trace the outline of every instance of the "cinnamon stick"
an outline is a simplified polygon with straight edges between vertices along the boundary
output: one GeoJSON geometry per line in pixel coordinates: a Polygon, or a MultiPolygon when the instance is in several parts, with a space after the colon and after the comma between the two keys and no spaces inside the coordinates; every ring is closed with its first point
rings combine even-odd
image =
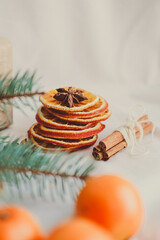
{"type": "MultiPolygon", "coordinates": [[[[110,135],[105,138],[101,141],[99,143],[99,147],[105,149],[103,150],[109,149],[116,145],[122,141],[124,140],[124,138],[122,134],[118,131],[113,132],[111,135],[110,135]]],[[[148,119],[148,115],[146,115],[142,116],[139,120],[138,118],[138,121],[143,121],[148,119]]],[[[144,128],[146,124],[147,123],[141,123],[142,127],[144,128]]],[[[136,127],[135,126],[135,131],[139,131],[140,130],[136,127]]]]}
{"type": "Polygon", "coordinates": [[[107,155],[105,158],[102,152],[100,150],[99,152],[95,151],[94,149],[92,154],[93,156],[96,160],[100,160],[105,159],[103,160],[107,159],[107,155]]]}
{"type": "MultiPolygon", "coordinates": [[[[122,149],[127,147],[127,144],[125,140],[121,142],[113,147],[106,151],[105,156],[106,154],[105,158],[106,160],[108,159],[117,153],[122,150],[122,149]]],[[[143,135],[145,135],[151,132],[153,128],[153,125],[150,121],[150,125],[149,123],[148,126],[143,129],[143,135]]],[[[136,135],[137,140],[140,136],[140,131],[137,131],[136,134],[136,135]]]]}
{"type": "MultiPolygon", "coordinates": [[[[94,147],[93,152],[93,156],[98,160],[107,160],[118,152],[127,147],[127,144],[123,136],[120,132],[116,131],[101,141],[100,142],[98,146],[94,147]]],[[[153,123],[151,122],[144,122],[146,123],[141,123],[141,125],[143,129],[143,134],[145,135],[151,132],[153,128],[153,123]]],[[[140,136],[140,132],[138,127],[135,127],[135,132],[137,140],[140,136]]],[[[145,115],[143,117],[138,120],[139,121],[147,120],[149,116],[145,115]]]]}

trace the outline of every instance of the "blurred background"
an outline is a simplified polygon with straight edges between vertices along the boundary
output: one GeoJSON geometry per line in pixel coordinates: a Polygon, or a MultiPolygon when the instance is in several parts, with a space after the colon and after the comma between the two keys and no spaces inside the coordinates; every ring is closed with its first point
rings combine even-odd
{"type": "MultiPolygon", "coordinates": [[[[10,39],[13,45],[13,54],[14,74],[19,70],[24,71],[27,69],[32,70],[37,70],[37,76],[43,77],[41,82],[45,90],[62,86],[75,86],[90,90],[106,98],[109,102],[112,112],[112,120],[107,123],[107,130],[102,137],[111,132],[124,123],[127,113],[127,109],[131,104],[140,103],[147,107],[154,120],[160,125],[160,25],[160,0],[57,0],[0,0],[0,36],[10,39]]],[[[145,220],[145,225],[140,234],[135,240],[158,240],[160,235],[159,227],[160,219],[160,191],[159,185],[160,179],[159,175],[160,163],[159,159],[160,153],[158,150],[159,142],[157,137],[157,141],[152,149],[152,154],[129,162],[128,155],[123,154],[115,157],[113,161],[109,161],[108,165],[102,164],[96,168],[99,173],[103,171],[121,175],[133,182],[140,192],[147,212],[145,220]]],[[[33,210],[47,229],[49,228],[48,221],[56,222],[71,214],[70,208],[61,207],[61,213],[54,205],[55,216],[46,215],[46,208],[50,213],[50,205],[33,205],[26,203],[28,207],[33,210]]],[[[35,120],[35,114],[31,113],[28,121],[18,113],[14,115],[15,117],[15,124],[11,127],[12,133],[25,137],[27,131],[29,127],[35,120]]]]}
{"type": "Polygon", "coordinates": [[[160,24],[159,20],[160,14],[160,0],[123,0],[119,1],[115,0],[82,0],[78,1],[72,0],[45,0],[26,0],[0,0],[0,35],[6,37],[12,41],[14,48],[14,70],[25,69],[37,69],[39,75],[42,76],[45,83],[52,83],[57,86],[61,85],[65,85],[69,82],[73,85],[78,86],[86,85],[86,81],[91,84],[122,83],[134,86],[135,83],[148,85],[155,84],[160,82],[160,55],[159,51],[160,41],[160,24]]]}

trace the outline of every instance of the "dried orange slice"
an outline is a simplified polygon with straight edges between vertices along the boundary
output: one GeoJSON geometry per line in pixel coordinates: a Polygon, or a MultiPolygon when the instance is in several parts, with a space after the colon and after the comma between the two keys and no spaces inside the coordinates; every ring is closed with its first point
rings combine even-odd
{"type": "Polygon", "coordinates": [[[97,135],[94,135],[94,136],[82,139],[59,139],[46,137],[42,136],[39,132],[39,128],[38,124],[33,124],[29,130],[29,136],[33,136],[35,138],[39,140],[41,140],[47,143],[51,143],[58,146],[69,147],[83,147],[88,145],[89,146],[95,143],[97,139],[97,135]]]}
{"type": "Polygon", "coordinates": [[[97,123],[94,127],[83,130],[65,130],[53,129],[42,126],[44,125],[39,125],[39,130],[38,130],[41,135],[46,137],[66,139],[81,139],[89,137],[99,133],[105,128],[105,125],[101,123],[97,123]]]}
{"type": "MultiPolygon", "coordinates": [[[[40,96],[40,100],[45,107],[55,109],[57,110],[69,112],[82,111],[85,109],[94,105],[99,101],[99,97],[85,90],[81,89],[80,90],[81,92],[82,90],[83,94],[87,99],[87,100],[80,101],[79,103],[74,103],[72,107],[65,106],[62,102],[55,99],[54,97],[57,93],[57,90],[54,89],[40,96]]],[[[65,87],[62,89],[65,89],[67,92],[69,89],[69,87],[65,87]]],[[[76,90],[75,86],[74,88],[73,86],[73,90],[76,90]]]]}
{"type": "Polygon", "coordinates": [[[59,129],[72,129],[77,130],[90,128],[96,125],[94,124],[96,123],[89,123],[81,125],[77,124],[72,124],[74,123],[63,120],[57,118],[47,111],[44,106],[41,106],[38,110],[36,117],[36,119],[38,123],[47,127],[59,129]]]}
{"type": "Polygon", "coordinates": [[[47,143],[38,139],[34,138],[35,137],[31,136],[29,137],[32,142],[35,146],[36,147],[42,149],[44,151],[49,151],[53,152],[57,150],[62,151],[70,151],[68,152],[77,151],[88,147],[90,146],[78,147],[60,147],[51,143],[47,143]]]}
{"type": "Polygon", "coordinates": [[[94,105],[86,109],[85,109],[81,112],[64,112],[53,109],[50,109],[50,112],[53,112],[54,115],[55,112],[62,116],[70,118],[70,117],[72,118],[76,117],[85,118],[93,117],[103,113],[108,109],[108,104],[104,98],[100,97],[98,102],[94,105]]]}
{"type": "MultiPolygon", "coordinates": [[[[110,117],[111,113],[110,109],[109,111],[108,109],[107,111],[94,117],[88,118],[71,118],[63,116],[57,113],[54,113],[54,116],[58,118],[66,121],[71,122],[75,124],[76,123],[81,124],[94,123],[98,122],[103,121],[110,117]]],[[[48,109],[46,110],[50,112],[50,109],[48,109]]],[[[50,113],[53,114],[53,111],[50,113]]]]}

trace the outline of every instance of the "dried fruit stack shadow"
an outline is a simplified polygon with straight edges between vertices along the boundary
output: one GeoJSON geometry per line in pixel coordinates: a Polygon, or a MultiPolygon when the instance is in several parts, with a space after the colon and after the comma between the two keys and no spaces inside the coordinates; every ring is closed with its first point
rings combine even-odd
{"type": "Polygon", "coordinates": [[[63,151],[67,150],[70,151],[75,151],[80,149],[89,147],[95,143],[97,139],[97,134],[102,131],[106,126],[100,122],[107,119],[111,114],[111,112],[108,108],[108,104],[103,98],[93,94],[85,90],[79,89],[72,87],[65,87],[54,90],[48,92],[41,96],[40,95],[40,100],[43,104],[38,110],[36,117],[37,122],[28,130],[28,135],[31,140],[36,146],[46,150],[54,151],[55,149],[59,148],[63,151]]]}

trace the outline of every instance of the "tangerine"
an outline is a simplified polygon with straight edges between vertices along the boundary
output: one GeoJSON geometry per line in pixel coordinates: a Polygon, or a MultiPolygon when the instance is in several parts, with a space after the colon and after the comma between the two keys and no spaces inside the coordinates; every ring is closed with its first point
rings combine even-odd
{"type": "Polygon", "coordinates": [[[33,218],[31,214],[25,209],[19,207],[11,206],[6,206],[8,207],[4,207],[0,208],[0,240],[40,240],[44,239],[40,228],[33,218]]]}
{"type": "Polygon", "coordinates": [[[102,228],[93,222],[92,222],[89,220],[82,218],[75,218],[71,220],[58,227],[54,230],[51,233],[48,239],[49,240],[83,240],[113,240],[112,236],[102,228]]]}
{"type": "Polygon", "coordinates": [[[110,175],[106,175],[104,176],[91,178],[87,180],[86,185],[79,194],[76,205],[76,209],[77,215],[91,219],[97,223],[102,226],[112,234],[116,239],[120,240],[128,238],[132,236],[139,228],[141,224],[142,220],[143,210],[141,201],[139,196],[136,190],[132,184],[126,180],[122,179],[121,177],[110,175]]]}

